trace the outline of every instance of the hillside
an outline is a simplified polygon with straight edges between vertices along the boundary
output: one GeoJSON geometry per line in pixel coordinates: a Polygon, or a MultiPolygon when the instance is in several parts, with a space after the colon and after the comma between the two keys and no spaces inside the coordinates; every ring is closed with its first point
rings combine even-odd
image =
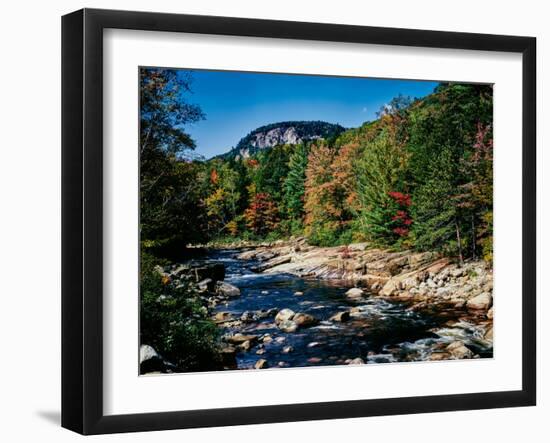
{"type": "Polygon", "coordinates": [[[226,159],[236,157],[247,158],[262,150],[270,148],[277,145],[288,144],[294,145],[308,141],[322,138],[327,139],[337,136],[346,129],[340,125],[321,121],[287,121],[266,125],[253,130],[239,141],[235,148],[220,156],[226,159]]]}

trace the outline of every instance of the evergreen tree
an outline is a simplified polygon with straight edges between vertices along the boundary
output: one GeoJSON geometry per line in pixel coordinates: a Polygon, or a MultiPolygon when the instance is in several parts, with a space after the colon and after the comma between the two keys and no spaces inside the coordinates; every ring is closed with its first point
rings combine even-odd
{"type": "Polygon", "coordinates": [[[397,212],[405,210],[392,195],[392,193],[405,191],[405,180],[409,157],[403,146],[396,143],[394,138],[389,136],[387,132],[382,132],[376,139],[368,143],[364,147],[362,156],[356,165],[358,189],[357,196],[359,204],[358,218],[361,228],[368,239],[375,242],[385,244],[393,244],[405,231],[395,231],[401,224],[404,214],[397,212]]]}
{"type": "Polygon", "coordinates": [[[308,162],[308,147],[304,144],[298,144],[290,156],[288,165],[289,169],[288,174],[284,182],[284,201],[286,210],[288,215],[291,220],[302,221],[304,214],[304,202],[305,186],[306,170],[308,162]]]}

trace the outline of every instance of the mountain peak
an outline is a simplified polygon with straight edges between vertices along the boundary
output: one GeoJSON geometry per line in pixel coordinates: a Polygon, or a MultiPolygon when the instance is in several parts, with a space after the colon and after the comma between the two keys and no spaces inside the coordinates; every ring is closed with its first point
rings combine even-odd
{"type": "Polygon", "coordinates": [[[247,158],[261,151],[277,145],[287,144],[294,145],[317,139],[333,137],[338,135],[346,129],[338,124],[334,124],[322,121],[285,121],[262,126],[252,131],[240,140],[234,149],[221,156],[225,158],[247,158]]]}

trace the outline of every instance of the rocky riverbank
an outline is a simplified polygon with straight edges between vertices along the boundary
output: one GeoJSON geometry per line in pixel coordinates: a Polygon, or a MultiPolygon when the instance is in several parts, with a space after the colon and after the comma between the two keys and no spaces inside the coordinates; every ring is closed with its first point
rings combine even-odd
{"type": "MultiPolygon", "coordinates": [[[[221,330],[220,352],[223,369],[236,369],[337,364],[356,364],[407,361],[441,360],[485,357],[492,355],[492,327],[493,311],[492,270],[480,261],[468,261],[461,266],[433,253],[398,252],[369,247],[364,243],[340,247],[325,248],[309,246],[303,238],[292,241],[258,245],[237,245],[239,249],[223,250],[204,262],[171,265],[157,270],[165,279],[195,286],[211,319],[221,330]],[[234,273],[236,268],[245,273],[242,277],[234,273]]],[[[150,349],[143,349],[143,355],[159,359],[150,349]]]]}
{"type": "Polygon", "coordinates": [[[491,320],[493,313],[493,272],[484,261],[467,261],[461,265],[432,252],[394,251],[372,248],[366,243],[353,244],[343,247],[316,247],[307,245],[303,238],[292,242],[254,248],[240,253],[237,258],[245,260],[254,259],[262,262],[254,269],[258,272],[269,273],[288,273],[303,277],[349,281],[356,285],[358,289],[350,291],[350,297],[359,296],[366,290],[373,295],[399,301],[414,302],[412,309],[418,309],[431,305],[445,305],[476,312],[491,320]]]}

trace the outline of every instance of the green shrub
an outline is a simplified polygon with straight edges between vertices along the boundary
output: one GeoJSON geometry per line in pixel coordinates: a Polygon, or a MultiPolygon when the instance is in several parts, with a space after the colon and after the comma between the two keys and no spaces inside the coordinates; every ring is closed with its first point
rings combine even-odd
{"type": "Polygon", "coordinates": [[[163,357],[176,365],[180,371],[200,371],[220,369],[220,363],[218,339],[219,332],[217,327],[208,317],[208,313],[194,286],[190,283],[182,284],[178,281],[177,285],[162,276],[155,268],[161,261],[146,254],[142,254],[140,275],[141,279],[140,292],[140,335],[141,343],[153,346],[163,357]]]}

